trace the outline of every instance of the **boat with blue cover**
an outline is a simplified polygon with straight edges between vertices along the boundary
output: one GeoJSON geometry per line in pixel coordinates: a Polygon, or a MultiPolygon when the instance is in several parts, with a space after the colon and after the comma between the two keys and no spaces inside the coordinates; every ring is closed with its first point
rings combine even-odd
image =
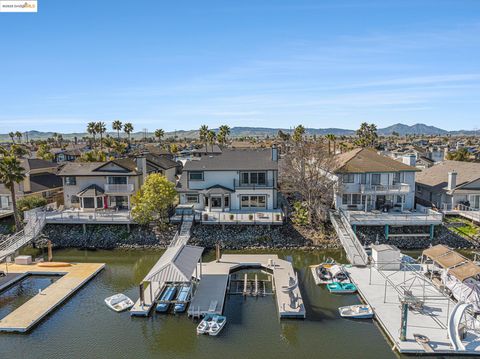
{"type": "Polygon", "coordinates": [[[334,282],[332,283],[328,283],[327,285],[327,289],[328,289],[330,293],[343,294],[348,294],[355,293],[357,290],[355,284],[347,282],[348,283],[338,282],[334,282]]]}
{"type": "Polygon", "coordinates": [[[177,302],[174,306],[174,313],[184,313],[187,307],[187,302],[189,298],[191,286],[189,285],[184,285],[180,287],[180,288],[177,295],[176,302],[177,302]]]}
{"type": "Polygon", "coordinates": [[[172,301],[175,295],[176,291],[176,287],[174,286],[168,286],[164,291],[159,300],[159,302],[157,306],[156,307],[156,311],[159,312],[167,312],[170,306],[170,301],[172,301]]]}

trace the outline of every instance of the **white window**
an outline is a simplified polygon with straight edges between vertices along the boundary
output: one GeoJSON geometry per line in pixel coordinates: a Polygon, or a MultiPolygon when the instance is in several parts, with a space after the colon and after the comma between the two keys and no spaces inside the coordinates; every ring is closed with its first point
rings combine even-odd
{"type": "Polygon", "coordinates": [[[266,172],[242,172],[240,175],[241,184],[245,185],[246,184],[265,185],[266,183],[266,172]]]}
{"type": "Polygon", "coordinates": [[[199,201],[199,196],[194,194],[188,194],[184,197],[186,198],[186,203],[191,204],[200,202],[199,201]]]}
{"type": "Polygon", "coordinates": [[[381,183],[381,174],[375,174],[375,173],[371,175],[371,184],[374,185],[380,185],[381,183]]]}
{"type": "Polygon", "coordinates": [[[243,195],[245,196],[241,196],[241,207],[244,208],[266,208],[266,196],[264,195],[243,195]]]}
{"type": "Polygon", "coordinates": [[[354,174],[352,173],[345,173],[347,174],[343,174],[343,183],[354,183],[354,174]]]}
{"type": "Polygon", "coordinates": [[[70,176],[69,177],[65,177],[64,181],[65,185],[69,186],[73,186],[76,185],[76,177],[70,176]]]}

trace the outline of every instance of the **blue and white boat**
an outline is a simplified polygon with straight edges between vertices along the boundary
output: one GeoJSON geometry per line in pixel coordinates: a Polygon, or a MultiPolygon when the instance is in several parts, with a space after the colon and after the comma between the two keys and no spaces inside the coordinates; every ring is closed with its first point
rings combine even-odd
{"type": "Polygon", "coordinates": [[[353,305],[349,306],[339,307],[339,312],[341,316],[345,318],[360,319],[368,319],[372,318],[374,314],[372,308],[368,305],[361,304],[359,305],[353,305]]]}
{"type": "Polygon", "coordinates": [[[347,282],[348,283],[338,282],[334,282],[332,283],[328,283],[327,285],[327,289],[328,289],[330,293],[341,294],[348,294],[355,293],[357,290],[355,284],[347,282]]]}
{"type": "Polygon", "coordinates": [[[187,307],[187,302],[189,298],[191,286],[189,285],[184,285],[182,286],[181,286],[178,292],[176,300],[177,302],[174,306],[174,313],[184,313],[187,307]]]}
{"type": "Polygon", "coordinates": [[[159,312],[167,312],[170,306],[169,300],[170,301],[172,301],[175,295],[176,291],[176,287],[172,286],[170,286],[165,289],[159,300],[159,303],[156,307],[156,311],[159,312]]]}

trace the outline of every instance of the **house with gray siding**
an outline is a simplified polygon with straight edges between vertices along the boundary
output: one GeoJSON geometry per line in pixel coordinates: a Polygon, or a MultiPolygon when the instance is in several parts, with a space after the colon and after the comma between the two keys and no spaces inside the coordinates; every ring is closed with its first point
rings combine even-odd
{"type": "Polygon", "coordinates": [[[186,162],[183,168],[182,174],[177,186],[181,201],[176,214],[189,209],[197,214],[203,223],[222,223],[281,224],[283,220],[283,213],[279,206],[278,193],[278,152],[276,148],[268,149],[242,150],[224,149],[221,154],[203,156],[186,162]]]}

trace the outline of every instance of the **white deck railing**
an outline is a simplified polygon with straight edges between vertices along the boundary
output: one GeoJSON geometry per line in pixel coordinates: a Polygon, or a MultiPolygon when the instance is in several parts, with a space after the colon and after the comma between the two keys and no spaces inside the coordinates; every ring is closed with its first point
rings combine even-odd
{"type": "Polygon", "coordinates": [[[46,212],[46,221],[49,223],[53,223],[57,222],[62,223],[71,223],[104,222],[113,222],[111,223],[120,222],[129,222],[133,219],[131,219],[130,211],[126,210],[122,210],[118,211],[114,210],[103,210],[88,212],[77,210],[65,210],[61,211],[56,211],[46,212]]]}
{"type": "Polygon", "coordinates": [[[284,216],[281,210],[276,211],[268,210],[263,211],[253,212],[212,212],[202,211],[196,217],[201,223],[210,224],[218,223],[219,224],[282,224],[284,220],[284,216]]]}
{"type": "Polygon", "coordinates": [[[410,225],[435,224],[435,223],[440,224],[443,219],[443,214],[439,212],[429,209],[427,213],[413,212],[379,212],[367,211],[368,212],[358,211],[340,210],[346,217],[349,223],[356,224],[368,223],[372,224],[376,223],[380,225],[383,224],[393,224],[401,223],[405,225],[412,224],[410,225]]]}
{"type": "Polygon", "coordinates": [[[399,183],[398,184],[386,185],[382,185],[362,184],[360,187],[361,192],[364,193],[399,193],[406,193],[410,192],[410,184],[399,183]]]}
{"type": "Polygon", "coordinates": [[[104,187],[106,193],[132,193],[134,190],[134,184],[105,184],[104,187]]]}

